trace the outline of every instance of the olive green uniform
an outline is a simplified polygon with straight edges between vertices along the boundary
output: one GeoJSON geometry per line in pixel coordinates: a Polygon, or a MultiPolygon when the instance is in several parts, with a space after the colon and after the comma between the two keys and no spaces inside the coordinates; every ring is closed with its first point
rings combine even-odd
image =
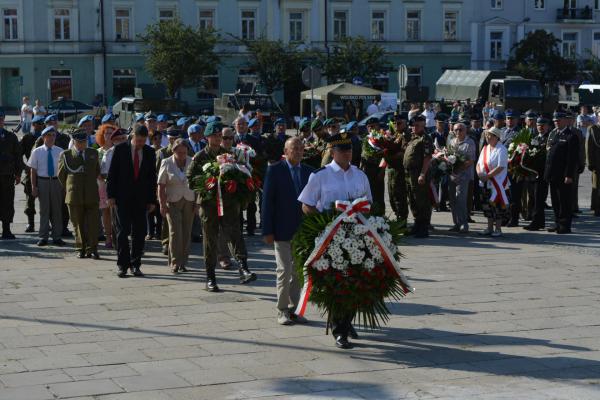
{"type": "Polygon", "coordinates": [[[75,232],[75,246],[77,251],[89,253],[97,251],[99,223],[98,215],[99,205],[99,196],[97,180],[100,175],[100,162],[97,150],[90,148],[83,149],[83,157],[75,148],[63,151],[59,160],[58,171],[58,177],[66,192],[65,201],[68,207],[71,221],[75,232]]]}
{"type": "MultiPolygon", "coordinates": [[[[369,181],[373,199],[373,205],[377,213],[385,214],[385,169],[379,166],[382,158],[383,157],[367,157],[363,151],[361,158],[361,162],[360,169],[366,174],[369,181]]],[[[368,143],[363,145],[368,146],[368,143]]]]}
{"type": "Polygon", "coordinates": [[[389,159],[387,167],[388,189],[388,196],[390,205],[398,220],[405,221],[408,219],[408,207],[406,181],[406,176],[403,164],[404,155],[407,145],[410,140],[410,134],[406,132],[402,132],[396,139],[393,148],[389,149],[389,159]]]}
{"type": "Polygon", "coordinates": [[[431,222],[432,207],[429,195],[430,185],[430,177],[426,173],[424,185],[420,185],[417,181],[422,170],[424,159],[432,155],[434,147],[429,135],[424,133],[421,135],[413,135],[413,137],[407,146],[404,156],[403,164],[405,169],[408,198],[411,211],[415,220],[416,229],[420,229],[425,233],[431,222]]]}
{"type": "Polygon", "coordinates": [[[22,152],[17,136],[13,133],[0,127],[0,222],[8,224],[12,223],[14,216],[15,178],[21,175],[23,167],[22,152]]]}

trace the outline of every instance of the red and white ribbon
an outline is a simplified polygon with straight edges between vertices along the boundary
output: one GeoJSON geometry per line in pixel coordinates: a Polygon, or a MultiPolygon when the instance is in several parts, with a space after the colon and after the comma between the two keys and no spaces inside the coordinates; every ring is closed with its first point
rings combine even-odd
{"type": "MultiPolygon", "coordinates": [[[[489,182],[492,184],[491,189],[491,195],[489,200],[491,203],[495,203],[504,206],[508,206],[508,198],[506,194],[505,188],[508,182],[507,177],[502,184],[499,184],[495,176],[493,177],[488,177],[489,182]]],[[[485,170],[488,176],[491,170],[489,163],[490,156],[491,150],[491,146],[486,145],[483,150],[483,162],[485,170]]]]}
{"type": "Polygon", "coordinates": [[[224,207],[222,194],[221,189],[221,176],[219,176],[217,182],[217,199],[216,197],[217,204],[217,213],[220,218],[224,215],[224,207]]]}

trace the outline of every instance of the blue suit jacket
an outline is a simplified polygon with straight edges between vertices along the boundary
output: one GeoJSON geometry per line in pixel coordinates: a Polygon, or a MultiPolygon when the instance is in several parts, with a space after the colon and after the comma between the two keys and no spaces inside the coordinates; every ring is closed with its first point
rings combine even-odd
{"type": "MultiPolygon", "coordinates": [[[[301,204],[297,199],[300,193],[296,191],[287,161],[283,160],[268,167],[264,184],[261,215],[262,233],[264,236],[273,234],[275,241],[290,241],[295,233],[302,220],[303,212],[302,214],[301,204]]],[[[314,169],[301,163],[301,191],[305,187],[312,172],[314,169]]]]}

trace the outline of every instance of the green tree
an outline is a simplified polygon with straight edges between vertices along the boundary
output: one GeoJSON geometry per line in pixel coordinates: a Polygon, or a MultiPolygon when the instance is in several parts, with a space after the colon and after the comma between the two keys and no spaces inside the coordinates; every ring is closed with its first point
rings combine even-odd
{"type": "Polygon", "coordinates": [[[526,37],[514,45],[512,49],[513,54],[508,61],[507,65],[507,69],[513,71],[526,78],[535,79],[539,80],[542,84],[555,83],[573,78],[577,71],[577,62],[573,59],[562,57],[559,50],[559,46],[561,41],[552,34],[542,29],[527,33],[526,37]]]}
{"type": "Polygon", "coordinates": [[[392,70],[392,65],[386,59],[386,51],[382,46],[368,41],[363,37],[347,37],[333,47],[329,55],[321,55],[321,63],[323,66],[324,73],[328,78],[330,82],[352,82],[353,78],[358,77],[362,78],[365,83],[374,84],[376,79],[379,75],[387,73],[392,70]]]}
{"type": "Polygon", "coordinates": [[[178,90],[185,86],[195,84],[209,71],[214,71],[219,62],[219,57],[214,51],[219,37],[214,30],[210,29],[193,28],[184,24],[178,19],[163,21],[148,26],[145,32],[139,36],[145,45],[144,54],[146,58],[146,68],[155,79],[165,85],[168,95],[173,98],[178,90]]]}
{"type": "Polygon", "coordinates": [[[597,83],[600,82],[600,60],[591,50],[587,49],[588,58],[582,60],[582,72],[584,79],[588,80],[593,83],[597,83]]]}

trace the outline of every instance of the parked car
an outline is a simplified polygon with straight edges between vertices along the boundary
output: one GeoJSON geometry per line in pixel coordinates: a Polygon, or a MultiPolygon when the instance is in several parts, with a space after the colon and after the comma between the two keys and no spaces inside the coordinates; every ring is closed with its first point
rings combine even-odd
{"type": "Polygon", "coordinates": [[[378,119],[381,127],[385,128],[393,117],[395,112],[393,111],[388,111],[384,112],[378,112],[364,118],[360,121],[358,123],[359,135],[364,136],[368,134],[366,124],[367,119],[374,117],[378,119]]]}
{"type": "Polygon", "coordinates": [[[74,123],[80,118],[85,115],[95,115],[94,107],[88,104],[79,101],[66,99],[58,100],[49,103],[46,107],[46,109],[49,114],[56,114],[60,120],[70,123],[74,123]]]}

